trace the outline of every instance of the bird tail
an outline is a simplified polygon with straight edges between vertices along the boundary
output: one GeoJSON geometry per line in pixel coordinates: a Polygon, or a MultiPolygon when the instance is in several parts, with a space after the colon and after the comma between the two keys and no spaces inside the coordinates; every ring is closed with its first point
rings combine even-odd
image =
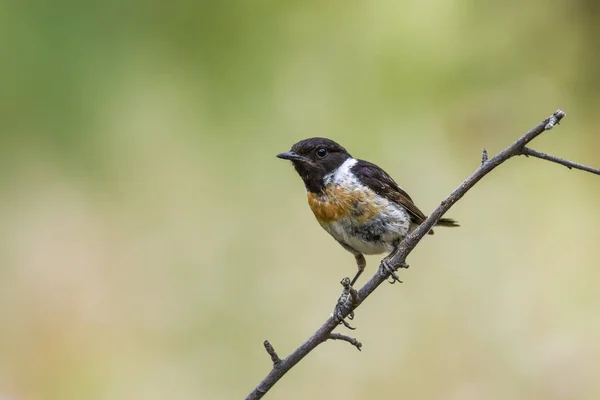
{"type": "Polygon", "coordinates": [[[452,227],[456,227],[460,226],[456,220],[449,218],[441,218],[437,223],[436,225],[439,226],[452,227]]]}
{"type": "MultiPolygon", "coordinates": [[[[456,227],[460,226],[456,220],[449,218],[441,218],[436,224],[436,226],[452,227],[456,227]]],[[[427,233],[431,235],[435,233],[434,232],[433,229],[427,233]]]]}

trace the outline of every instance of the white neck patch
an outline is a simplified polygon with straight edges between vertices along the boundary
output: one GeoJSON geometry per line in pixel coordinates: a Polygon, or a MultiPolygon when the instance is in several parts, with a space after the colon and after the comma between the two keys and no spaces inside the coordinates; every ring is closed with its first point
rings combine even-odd
{"type": "Polygon", "coordinates": [[[349,158],[333,172],[325,176],[323,181],[325,185],[329,184],[332,181],[336,182],[343,181],[349,179],[353,175],[351,169],[357,162],[357,160],[353,158],[349,158]]]}

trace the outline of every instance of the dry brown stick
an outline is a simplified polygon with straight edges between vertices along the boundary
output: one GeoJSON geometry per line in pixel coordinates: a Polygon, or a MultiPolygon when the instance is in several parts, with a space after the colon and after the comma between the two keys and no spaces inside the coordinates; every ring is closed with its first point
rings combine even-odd
{"type": "Polygon", "coordinates": [[[353,345],[360,351],[361,351],[362,343],[360,342],[355,338],[353,338],[349,336],[338,333],[331,333],[328,338],[328,339],[335,340],[342,340],[347,342],[353,345]]]}
{"type": "Polygon", "coordinates": [[[277,354],[274,348],[268,340],[265,340],[263,344],[267,352],[271,357],[272,363],[273,361],[273,366],[274,368],[278,366],[281,362],[281,360],[277,354]]]}
{"type": "Polygon", "coordinates": [[[588,166],[577,163],[564,159],[547,154],[525,147],[521,153],[526,156],[530,156],[553,162],[560,164],[570,169],[578,169],[589,172],[595,174],[600,175],[600,169],[593,168],[588,166]]]}
{"type": "MultiPolygon", "coordinates": [[[[385,281],[390,274],[383,266],[384,261],[390,267],[397,269],[406,265],[405,261],[409,254],[444,214],[468,191],[481,179],[498,166],[514,156],[525,155],[530,152],[525,146],[532,140],[545,131],[551,129],[561,121],[565,114],[562,110],[558,110],[520,138],[510,146],[489,160],[486,151],[483,152],[481,165],[429,215],[429,217],[400,244],[397,250],[383,260],[379,270],[357,293],[345,287],[343,296],[349,300],[338,303],[341,307],[336,307],[336,312],[313,334],[302,344],[287,357],[276,364],[268,374],[245,399],[248,400],[260,399],[277,381],[295,365],[320,344],[328,339],[332,339],[332,331],[340,324],[340,320],[349,315],[378,287],[385,281]]],[[[575,169],[575,163],[571,164],[575,169]]]]}

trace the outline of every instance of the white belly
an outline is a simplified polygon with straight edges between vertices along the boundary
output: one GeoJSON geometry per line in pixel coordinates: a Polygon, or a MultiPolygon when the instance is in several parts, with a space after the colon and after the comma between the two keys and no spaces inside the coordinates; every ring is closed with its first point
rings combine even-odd
{"type": "Polygon", "coordinates": [[[337,221],[322,224],[323,228],[329,233],[338,241],[343,243],[359,253],[370,255],[393,251],[396,242],[401,241],[409,231],[410,225],[410,218],[407,212],[397,204],[384,200],[388,203],[381,210],[377,218],[361,224],[357,224],[355,218],[343,218],[337,221]]]}
{"type": "Polygon", "coordinates": [[[334,204],[343,205],[344,216],[338,219],[328,218],[315,214],[323,228],[338,241],[358,252],[364,254],[377,254],[392,251],[396,242],[401,241],[409,231],[411,223],[409,215],[405,209],[384,197],[378,195],[372,190],[364,186],[351,171],[352,166],[358,161],[354,159],[348,159],[335,173],[325,178],[325,182],[333,188],[338,188],[330,193],[326,191],[322,199],[317,200],[327,204],[334,204]],[[347,209],[348,197],[353,197],[353,209],[347,209]],[[341,194],[339,188],[345,188],[341,194]]]}

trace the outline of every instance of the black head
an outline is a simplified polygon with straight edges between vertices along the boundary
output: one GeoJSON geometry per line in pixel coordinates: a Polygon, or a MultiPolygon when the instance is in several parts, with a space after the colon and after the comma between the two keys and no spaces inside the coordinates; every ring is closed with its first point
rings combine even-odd
{"type": "Polygon", "coordinates": [[[334,171],[347,160],[351,156],[341,145],[329,139],[316,137],[303,140],[293,145],[290,152],[278,154],[277,157],[282,159],[291,160],[296,170],[303,180],[308,191],[316,193],[320,192],[324,188],[323,179],[324,177],[334,171]]]}

